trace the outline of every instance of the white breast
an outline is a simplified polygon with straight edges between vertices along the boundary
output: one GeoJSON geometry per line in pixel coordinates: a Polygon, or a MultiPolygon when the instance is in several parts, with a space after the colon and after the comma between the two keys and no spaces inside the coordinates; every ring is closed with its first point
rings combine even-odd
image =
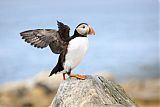
{"type": "Polygon", "coordinates": [[[86,53],[86,52],[88,48],[88,38],[86,37],[77,37],[73,39],[69,42],[68,49],[68,51],[65,58],[64,67],[65,70],[72,69],[76,67],[80,62],[86,53]]]}

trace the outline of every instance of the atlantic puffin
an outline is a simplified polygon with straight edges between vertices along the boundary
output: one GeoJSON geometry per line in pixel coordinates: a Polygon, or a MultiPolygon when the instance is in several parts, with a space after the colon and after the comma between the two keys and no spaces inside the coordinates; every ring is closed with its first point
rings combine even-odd
{"type": "Polygon", "coordinates": [[[57,21],[58,29],[59,30],[49,29],[42,29],[28,30],[20,33],[21,37],[25,40],[25,42],[29,43],[35,47],[40,48],[44,48],[48,46],[49,46],[52,52],[59,55],[58,61],[56,65],[51,72],[49,76],[49,77],[56,73],[61,72],[63,73],[63,78],[65,81],[65,74],[68,74],[68,76],[73,77],[75,77],[82,80],[87,78],[86,77],[86,76],[71,74],[71,72],[81,61],[86,53],[86,52],[88,48],[88,35],[95,35],[95,31],[94,30],[89,24],[85,23],[80,23],[76,28],[74,32],[73,36],[69,36],[70,30],[69,26],[64,24],[61,22],[57,21]]]}

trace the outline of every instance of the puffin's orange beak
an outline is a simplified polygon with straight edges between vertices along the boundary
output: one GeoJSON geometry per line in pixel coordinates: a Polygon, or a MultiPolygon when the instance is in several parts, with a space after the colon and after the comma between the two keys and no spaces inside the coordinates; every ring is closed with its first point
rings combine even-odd
{"type": "Polygon", "coordinates": [[[89,30],[88,35],[95,35],[95,32],[93,28],[89,25],[89,30]]]}

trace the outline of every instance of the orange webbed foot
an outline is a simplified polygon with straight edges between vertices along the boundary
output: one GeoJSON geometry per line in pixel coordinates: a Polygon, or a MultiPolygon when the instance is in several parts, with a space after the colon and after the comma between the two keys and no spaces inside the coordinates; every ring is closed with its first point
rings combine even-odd
{"type": "Polygon", "coordinates": [[[80,75],[76,75],[76,78],[81,80],[85,80],[87,77],[88,76],[80,75]]]}
{"type": "Polygon", "coordinates": [[[77,79],[84,80],[88,77],[86,76],[75,74],[69,74],[70,77],[76,77],[77,79]]]}

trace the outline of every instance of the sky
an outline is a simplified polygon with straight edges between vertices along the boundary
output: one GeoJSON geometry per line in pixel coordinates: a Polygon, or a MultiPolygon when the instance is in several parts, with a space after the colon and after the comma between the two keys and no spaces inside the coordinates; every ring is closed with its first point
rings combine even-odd
{"type": "Polygon", "coordinates": [[[89,38],[89,49],[87,54],[82,62],[74,71],[75,73],[86,74],[91,74],[104,71],[105,72],[110,72],[117,78],[123,79],[124,78],[145,78],[143,77],[153,78],[158,77],[158,70],[159,72],[158,63],[158,31],[159,33],[158,24],[158,1],[154,0],[100,0],[96,1],[90,0],[83,0],[79,1],[71,0],[14,0],[2,0],[0,3],[0,70],[0,83],[16,80],[28,79],[45,70],[51,70],[55,66],[58,56],[52,53],[49,48],[41,49],[37,49],[24,42],[20,37],[19,33],[26,30],[41,28],[57,29],[56,20],[61,21],[70,26],[72,35],[76,26],[81,22],[85,22],[89,24],[93,27],[96,32],[96,36],[89,38]]]}

